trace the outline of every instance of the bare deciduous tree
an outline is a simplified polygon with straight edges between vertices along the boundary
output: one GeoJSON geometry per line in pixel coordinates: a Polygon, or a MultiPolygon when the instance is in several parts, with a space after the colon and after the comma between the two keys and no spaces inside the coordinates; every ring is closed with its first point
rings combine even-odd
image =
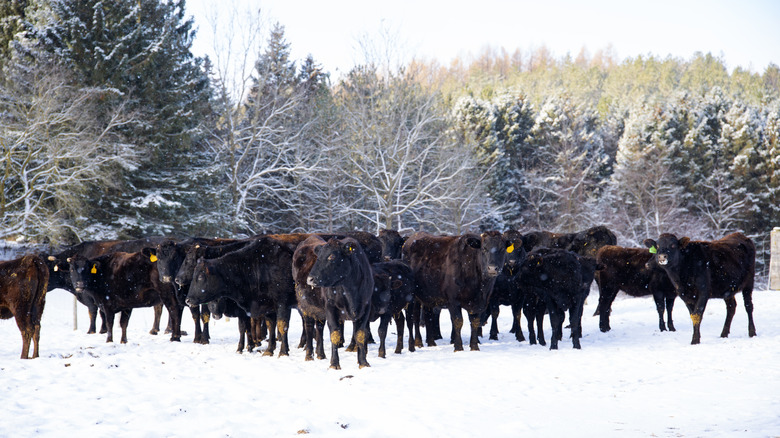
{"type": "Polygon", "coordinates": [[[34,239],[46,238],[56,241],[64,237],[60,234],[69,229],[77,238],[88,224],[93,202],[100,196],[98,192],[106,187],[118,187],[116,176],[120,167],[129,170],[137,168],[137,158],[134,146],[123,142],[118,130],[130,123],[137,122],[120,107],[107,111],[100,103],[106,95],[116,91],[104,89],[80,89],[69,84],[66,74],[55,66],[49,65],[15,72],[9,66],[6,72],[16,80],[0,83],[0,164],[3,170],[0,185],[2,189],[0,235],[5,236],[21,234],[34,239]]]}

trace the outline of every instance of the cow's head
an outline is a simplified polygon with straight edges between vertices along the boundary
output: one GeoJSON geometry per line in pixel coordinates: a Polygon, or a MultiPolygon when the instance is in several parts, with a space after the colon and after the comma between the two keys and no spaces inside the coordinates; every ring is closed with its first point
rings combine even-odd
{"type": "Polygon", "coordinates": [[[208,303],[208,309],[210,314],[213,318],[218,320],[221,319],[225,312],[225,309],[227,305],[227,299],[223,298],[208,303]]]}
{"type": "Polygon", "coordinates": [[[482,272],[488,277],[496,277],[502,270],[506,260],[508,245],[501,233],[497,231],[489,231],[481,234],[478,239],[468,235],[464,236],[467,245],[480,250],[480,256],[482,267],[482,272]]]}
{"type": "Polygon", "coordinates": [[[517,272],[520,266],[526,258],[527,254],[524,248],[524,243],[522,234],[514,230],[509,230],[503,233],[503,237],[506,244],[506,258],[505,260],[504,269],[509,271],[508,274],[512,275],[517,272]]]}
{"type": "Polygon", "coordinates": [[[205,248],[198,244],[192,246],[188,249],[180,266],[174,278],[174,281],[178,288],[183,288],[191,282],[193,277],[193,272],[198,259],[203,257],[205,253],[205,248]]]}
{"type": "Polygon", "coordinates": [[[314,250],[317,259],[312,266],[311,270],[307,279],[307,284],[313,287],[333,287],[337,286],[343,282],[345,278],[353,275],[353,271],[358,258],[358,254],[362,254],[362,250],[358,242],[351,238],[340,239],[332,238],[325,244],[317,246],[314,250]]]}
{"type": "Polygon", "coordinates": [[[164,283],[172,283],[174,278],[183,259],[183,256],[176,243],[170,239],[162,242],[155,247],[145,248],[142,251],[143,254],[156,264],[160,279],[164,283]]]}
{"type": "Polygon", "coordinates": [[[390,230],[384,229],[379,231],[378,237],[381,243],[383,260],[387,261],[401,258],[402,247],[403,247],[405,240],[396,230],[390,230]]]}
{"type": "Polygon", "coordinates": [[[42,254],[49,271],[48,291],[56,288],[71,289],[71,282],[69,268],[69,264],[64,257],[53,255],[42,254]]]}
{"type": "Polygon", "coordinates": [[[93,261],[83,257],[75,256],[67,259],[71,281],[76,293],[83,293],[89,286],[96,277],[103,269],[102,264],[98,261],[93,261]]]}
{"type": "Polygon", "coordinates": [[[200,257],[195,264],[190,285],[185,303],[189,306],[193,306],[212,301],[218,297],[223,288],[223,284],[220,274],[211,261],[200,257]]]}
{"type": "Polygon", "coordinates": [[[685,237],[678,239],[674,234],[664,233],[659,238],[657,242],[652,239],[645,239],[643,243],[648,247],[650,252],[655,254],[647,264],[650,268],[654,263],[668,271],[678,269],[682,258],[682,252],[690,241],[689,237],[685,237]]]}

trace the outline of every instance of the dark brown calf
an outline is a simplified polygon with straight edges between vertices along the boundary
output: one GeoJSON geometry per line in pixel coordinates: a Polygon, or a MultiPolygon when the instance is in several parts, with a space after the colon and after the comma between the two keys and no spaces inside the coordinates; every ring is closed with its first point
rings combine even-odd
{"type": "Polygon", "coordinates": [[[600,292],[598,305],[594,316],[600,315],[600,330],[605,333],[611,329],[609,321],[611,306],[617,294],[621,290],[630,296],[637,297],[652,295],[654,299],[659,318],[659,330],[664,331],[668,328],[664,320],[664,309],[666,309],[668,326],[669,331],[675,331],[672,319],[673,306],[676,295],[673,285],[664,271],[656,267],[647,266],[647,262],[652,258],[652,254],[646,249],[640,248],[627,248],[611,245],[602,247],[598,252],[596,261],[598,268],[595,277],[600,292]]]}
{"type": "Polygon", "coordinates": [[[30,342],[34,343],[32,358],[39,357],[40,323],[45,303],[45,297],[49,275],[49,270],[43,258],[36,255],[29,255],[12,261],[0,262],[0,319],[8,319],[14,317],[22,336],[22,348],[21,359],[29,359],[30,342]]]}

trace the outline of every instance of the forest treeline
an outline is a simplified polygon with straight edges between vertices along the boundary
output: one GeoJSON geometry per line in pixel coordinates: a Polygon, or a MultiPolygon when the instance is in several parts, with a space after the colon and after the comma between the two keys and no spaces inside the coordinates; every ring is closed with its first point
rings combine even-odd
{"type": "Polygon", "coordinates": [[[238,79],[229,74],[229,57],[197,58],[191,51],[195,30],[183,0],[13,0],[0,3],[0,212],[0,237],[52,243],[159,235],[237,236],[273,232],[399,229],[452,233],[489,229],[573,231],[604,223],[618,235],[620,245],[631,246],[665,231],[707,240],[740,229],[756,240],[761,266],[767,264],[769,230],[780,223],[780,68],[774,64],[757,74],[738,66],[730,70],[718,56],[696,52],[688,60],[648,54],[618,61],[609,49],[556,58],[544,47],[514,52],[493,48],[446,65],[416,59],[398,65],[370,56],[337,79],[321,68],[314,55],[295,61],[281,23],[257,31],[259,36],[244,52],[252,74],[238,79]]]}

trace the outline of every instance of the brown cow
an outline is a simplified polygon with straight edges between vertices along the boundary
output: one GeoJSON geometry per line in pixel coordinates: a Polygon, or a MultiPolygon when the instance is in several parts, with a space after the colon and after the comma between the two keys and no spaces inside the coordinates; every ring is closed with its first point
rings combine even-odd
{"type": "MultiPolygon", "coordinates": [[[[492,230],[481,235],[469,234],[458,236],[435,236],[422,232],[418,232],[409,237],[403,248],[403,257],[410,265],[415,275],[417,304],[431,308],[445,307],[449,310],[453,327],[452,340],[456,352],[464,349],[460,333],[463,324],[462,309],[467,309],[471,327],[470,350],[478,350],[478,332],[481,327],[481,317],[487,308],[494,284],[505,263],[507,244],[501,233],[492,230]]],[[[426,335],[428,346],[436,345],[431,333],[428,329],[426,335]]]]}
{"type": "Polygon", "coordinates": [[[648,264],[659,266],[665,271],[674,285],[677,293],[686,305],[689,311],[693,325],[693,333],[692,344],[698,344],[700,340],[700,324],[708,299],[713,298],[723,298],[727,307],[727,313],[721,337],[727,337],[736,307],[735,293],[741,292],[748,317],[748,331],[750,338],[756,335],[752,312],[753,312],[752,293],[754,284],[755,266],[755,246],[751,239],[741,233],[733,233],[714,241],[691,241],[687,236],[679,239],[674,234],[664,233],[659,238],[657,242],[647,238],[644,243],[654,255],[648,264]]]}
{"type": "Polygon", "coordinates": [[[44,259],[37,255],[29,255],[18,259],[10,261],[0,262],[0,319],[8,319],[14,317],[22,336],[22,348],[21,359],[28,359],[31,340],[33,344],[32,358],[39,357],[40,322],[45,303],[45,297],[49,275],[49,271],[44,259]]]}

